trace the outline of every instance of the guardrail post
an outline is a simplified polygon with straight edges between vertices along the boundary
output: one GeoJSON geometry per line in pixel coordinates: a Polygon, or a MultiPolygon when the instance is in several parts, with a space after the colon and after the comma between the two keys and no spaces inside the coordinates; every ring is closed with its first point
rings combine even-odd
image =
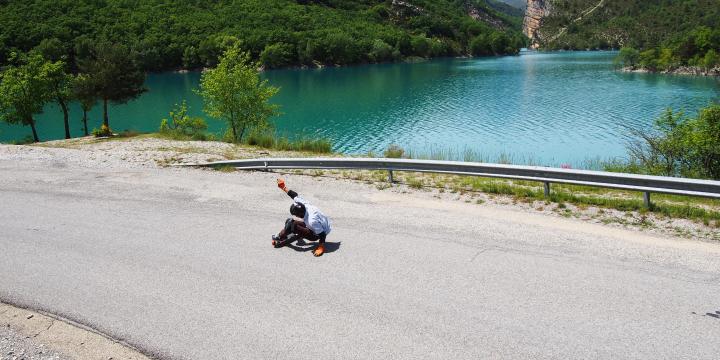
{"type": "Polygon", "coordinates": [[[550,197],[550,182],[544,182],[544,195],[546,198],[550,197]]]}
{"type": "Polygon", "coordinates": [[[644,206],[647,208],[650,208],[652,204],[651,201],[651,193],[649,192],[644,192],[643,195],[644,202],[644,206]]]}
{"type": "Polygon", "coordinates": [[[394,184],[393,171],[393,170],[388,170],[388,182],[392,184],[393,182],[394,184]]]}

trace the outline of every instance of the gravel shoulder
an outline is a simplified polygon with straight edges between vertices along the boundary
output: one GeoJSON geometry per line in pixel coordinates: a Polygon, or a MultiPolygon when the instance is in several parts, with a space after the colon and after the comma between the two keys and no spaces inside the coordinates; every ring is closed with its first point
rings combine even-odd
{"type": "Polygon", "coordinates": [[[106,360],[110,359],[125,360],[150,360],[146,356],[95,331],[69,321],[30,310],[20,308],[0,302],[0,359],[5,360],[106,360]]]}

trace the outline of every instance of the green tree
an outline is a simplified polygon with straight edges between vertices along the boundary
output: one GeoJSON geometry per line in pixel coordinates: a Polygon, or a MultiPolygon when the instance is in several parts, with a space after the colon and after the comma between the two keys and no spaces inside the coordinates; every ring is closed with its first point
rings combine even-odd
{"type": "Polygon", "coordinates": [[[108,102],[115,104],[123,104],[136,98],[147,90],[143,85],[146,75],[140,68],[133,55],[126,46],[118,44],[101,43],[94,46],[90,53],[89,58],[79,60],[79,67],[81,72],[89,77],[94,92],[103,104],[103,125],[100,133],[111,135],[108,116],[108,102]]]}
{"type": "Polygon", "coordinates": [[[45,104],[50,100],[50,94],[48,82],[43,68],[46,63],[45,59],[39,54],[33,54],[24,59],[19,59],[20,64],[16,66],[10,66],[0,74],[0,120],[12,124],[20,124],[31,127],[34,141],[39,142],[34,115],[42,113],[45,104]]]}
{"type": "Polygon", "coordinates": [[[641,68],[647,69],[651,71],[656,71],[658,68],[658,51],[655,49],[650,49],[640,52],[638,60],[641,68]]]}
{"type": "Polygon", "coordinates": [[[388,44],[382,40],[378,39],[374,39],[370,53],[368,55],[371,60],[375,62],[381,62],[391,60],[393,57],[393,48],[388,44]]]}
{"type": "Polygon", "coordinates": [[[712,69],[720,64],[720,57],[717,52],[713,49],[710,49],[705,55],[702,62],[702,66],[708,71],[712,69]]]}
{"type": "Polygon", "coordinates": [[[622,47],[617,57],[614,61],[615,63],[624,67],[636,67],[639,61],[640,55],[639,51],[633,48],[629,47],[622,47]]]}
{"type": "Polygon", "coordinates": [[[294,56],[295,50],[292,45],[284,43],[276,43],[278,44],[267,45],[260,55],[260,62],[268,68],[277,68],[289,65],[295,61],[294,56]]]}
{"type": "Polygon", "coordinates": [[[83,117],[82,119],[84,135],[87,136],[89,135],[87,120],[88,120],[87,113],[94,107],[98,100],[98,97],[95,91],[93,80],[91,77],[85,74],[79,74],[76,78],[73,89],[73,96],[79,103],[83,112],[83,117]]]}
{"type": "Polygon", "coordinates": [[[693,131],[690,135],[689,145],[689,152],[693,162],[697,164],[697,168],[702,169],[704,177],[720,180],[720,105],[713,105],[701,110],[696,120],[692,123],[693,131]]]}
{"type": "Polygon", "coordinates": [[[657,67],[663,70],[671,70],[677,66],[679,62],[677,58],[671,49],[667,48],[662,48],[657,59],[657,67]]]}
{"type": "Polygon", "coordinates": [[[266,80],[262,81],[257,71],[258,64],[252,62],[248,53],[241,50],[240,46],[236,44],[225,52],[220,59],[217,68],[206,71],[201,75],[199,94],[204,98],[205,112],[212,117],[224,119],[228,124],[232,132],[232,141],[237,142],[242,141],[243,135],[248,128],[268,126],[270,117],[278,114],[278,106],[269,103],[270,98],[277,93],[279,89],[268,85],[266,80]]]}
{"type": "Polygon", "coordinates": [[[470,51],[472,55],[477,56],[481,56],[492,55],[492,48],[490,44],[489,38],[486,34],[482,34],[477,36],[471,41],[470,46],[470,51]]]}
{"type": "Polygon", "coordinates": [[[412,36],[411,43],[414,55],[422,57],[426,57],[429,55],[431,46],[430,39],[422,35],[418,36],[412,36]]]}
{"type": "Polygon", "coordinates": [[[489,38],[490,45],[493,53],[497,55],[510,53],[514,52],[511,46],[511,40],[504,32],[494,31],[489,38]]]}
{"type": "Polygon", "coordinates": [[[70,133],[68,104],[72,98],[75,77],[67,72],[66,71],[66,65],[63,60],[51,62],[45,62],[42,68],[44,78],[48,80],[49,89],[53,98],[61,108],[64,116],[64,122],[65,138],[68,139],[71,137],[70,133]]]}
{"type": "Polygon", "coordinates": [[[181,104],[176,104],[172,111],[169,114],[170,119],[162,119],[159,131],[161,133],[177,139],[186,139],[190,138],[196,140],[201,140],[205,138],[204,132],[207,128],[207,124],[201,117],[191,117],[188,113],[188,107],[186,102],[184,99],[181,104]]]}
{"type": "Polygon", "coordinates": [[[638,139],[629,146],[631,160],[627,167],[649,174],[672,176],[699,177],[720,180],[720,124],[720,105],[711,105],[699,112],[696,118],[690,118],[678,113],[669,110],[655,122],[655,127],[653,131],[634,131],[638,139]]]}
{"type": "Polygon", "coordinates": [[[43,39],[32,51],[38,52],[46,59],[52,61],[59,61],[66,57],[67,52],[66,45],[60,40],[56,38],[52,38],[48,39],[43,39]]]}

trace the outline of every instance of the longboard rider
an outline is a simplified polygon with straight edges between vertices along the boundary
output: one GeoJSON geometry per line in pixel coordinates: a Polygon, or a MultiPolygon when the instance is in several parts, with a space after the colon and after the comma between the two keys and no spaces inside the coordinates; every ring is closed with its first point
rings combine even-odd
{"type": "Polygon", "coordinates": [[[279,178],[276,185],[293,199],[293,203],[290,208],[290,212],[293,217],[286,220],[285,226],[277,236],[273,235],[272,245],[277,248],[287,245],[301,238],[310,241],[320,241],[313,253],[315,257],[322,256],[325,251],[324,245],[326,237],[331,232],[330,221],[317,207],[312,205],[300,196],[294,191],[287,188],[284,180],[279,178]]]}

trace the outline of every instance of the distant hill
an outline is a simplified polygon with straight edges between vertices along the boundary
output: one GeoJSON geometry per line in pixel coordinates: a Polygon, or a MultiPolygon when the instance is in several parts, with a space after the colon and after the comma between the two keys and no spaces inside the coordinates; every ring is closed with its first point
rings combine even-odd
{"type": "Polygon", "coordinates": [[[400,60],[404,58],[466,55],[471,54],[514,54],[524,42],[517,19],[489,5],[483,0],[251,0],[235,1],[179,0],[0,0],[0,65],[6,62],[11,53],[28,51],[39,45],[65,55],[71,62],[82,47],[97,41],[119,42],[128,44],[147,70],[162,70],[213,66],[219,54],[229,41],[239,40],[250,53],[269,67],[328,64],[348,64],[400,60]]]}
{"type": "Polygon", "coordinates": [[[522,9],[524,10],[527,6],[527,0],[497,0],[497,1],[505,3],[511,6],[517,8],[522,9]]]}
{"type": "MultiPolygon", "coordinates": [[[[486,0],[487,4],[492,8],[499,12],[518,19],[524,16],[525,13],[524,6],[522,8],[518,6],[513,5],[514,1],[507,0],[503,1],[499,0],[486,0]]],[[[525,4],[524,0],[522,3],[525,4]]]]}
{"type": "Polygon", "coordinates": [[[535,0],[532,8],[545,9],[550,15],[543,17],[536,38],[542,48],[556,49],[617,48],[623,46],[631,46],[639,48],[647,48],[657,46],[674,38],[681,37],[699,27],[719,28],[720,24],[720,0],[666,0],[660,1],[630,0],[535,0]]]}

